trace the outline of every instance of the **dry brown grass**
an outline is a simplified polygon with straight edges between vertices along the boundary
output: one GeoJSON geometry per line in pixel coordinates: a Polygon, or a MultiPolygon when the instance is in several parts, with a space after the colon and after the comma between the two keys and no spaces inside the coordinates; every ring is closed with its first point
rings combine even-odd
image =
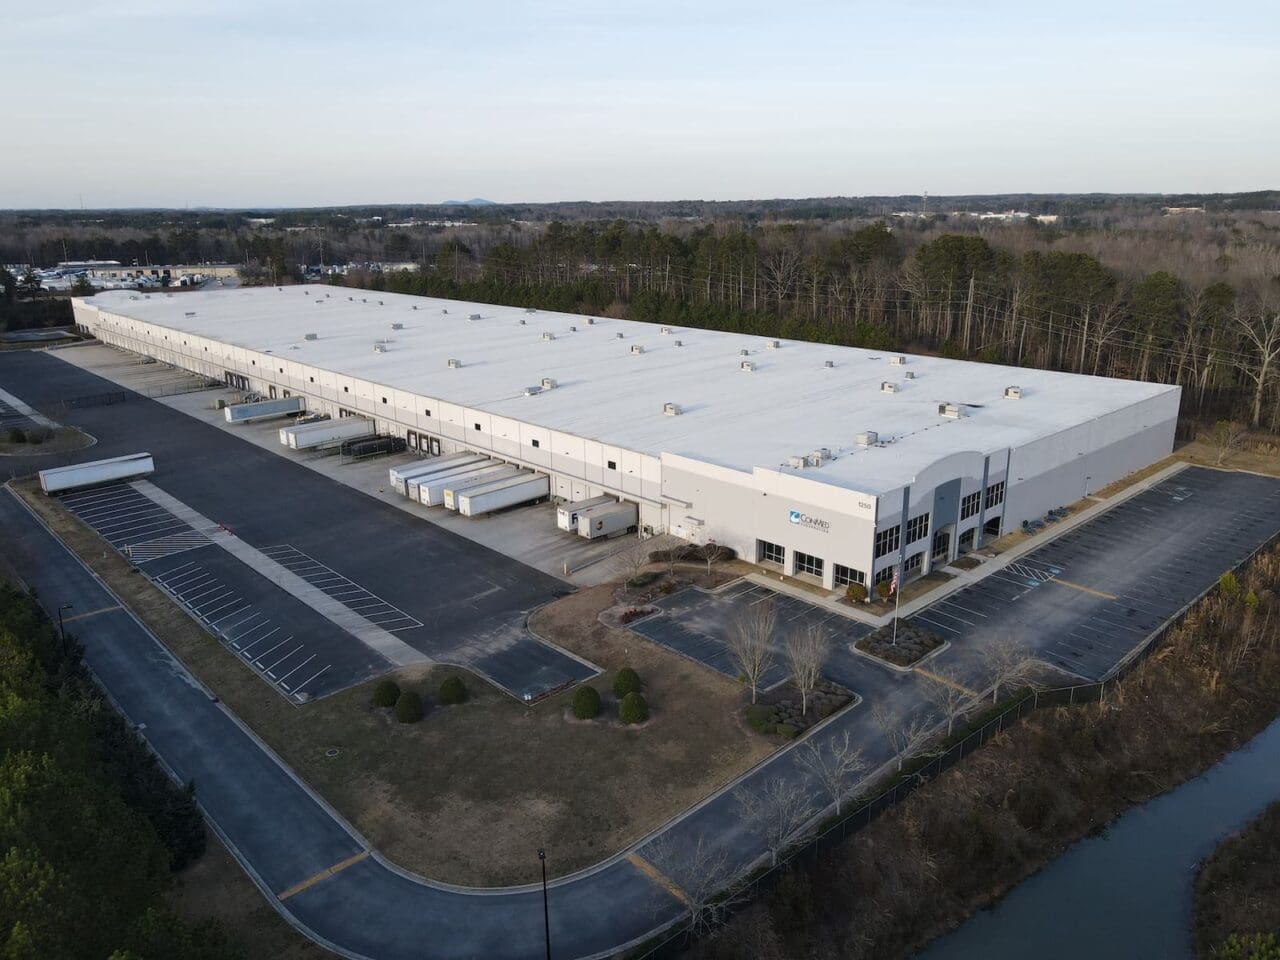
{"type": "MultiPolygon", "coordinates": [[[[595,617],[612,602],[610,585],[583,590],[537,611],[531,625],[539,633],[611,672],[595,682],[611,711],[610,673],[627,664],[640,671],[652,717],[640,730],[609,722],[581,723],[568,719],[569,690],[529,708],[471,676],[472,699],[460,707],[431,706],[424,721],[406,727],[371,705],[372,682],[297,708],[286,701],[79,521],[25,482],[15,486],[52,529],[109,584],[172,651],[291,766],[393,862],[432,878],[461,884],[498,885],[533,881],[538,863],[532,852],[546,846],[556,876],[588,866],[620,850],[763,758],[773,747],[743,730],[735,720],[742,687],[628,632],[604,627],[595,617]]],[[[401,670],[396,680],[431,697],[450,667],[401,670]]]]}
{"type": "Polygon", "coordinates": [[[1280,801],[1276,801],[1239,832],[1225,839],[1201,865],[1194,885],[1193,936],[1198,955],[1207,959],[1215,956],[1217,948],[1232,934],[1280,933],[1280,824],[1280,801]]]}

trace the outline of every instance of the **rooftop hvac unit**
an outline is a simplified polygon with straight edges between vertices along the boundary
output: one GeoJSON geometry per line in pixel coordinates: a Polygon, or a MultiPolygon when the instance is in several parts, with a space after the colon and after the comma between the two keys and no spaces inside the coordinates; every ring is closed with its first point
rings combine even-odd
{"type": "Polygon", "coordinates": [[[788,465],[794,469],[803,469],[808,465],[806,456],[790,456],[788,459],[788,465]]]}
{"type": "Polygon", "coordinates": [[[679,404],[672,402],[666,402],[663,406],[663,414],[667,416],[676,416],[682,414],[682,409],[679,404]]]}
{"type": "Polygon", "coordinates": [[[362,297],[361,302],[367,304],[368,302],[367,298],[363,298],[362,297]]]}
{"type": "Polygon", "coordinates": [[[587,325],[592,325],[596,322],[595,318],[591,317],[588,317],[586,321],[587,325]]]}
{"type": "Polygon", "coordinates": [[[197,316],[195,311],[188,311],[184,313],[184,316],[188,318],[197,316]]]}
{"type": "Polygon", "coordinates": [[[674,347],[683,347],[683,341],[678,339],[673,341],[674,347]]]}
{"type": "Polygon", "coordinates": [[[898,390],[898,386],[896,383],[888,381],[882,381],[880,385],[880,392],[888,394],[895,394],[898,390]]]}
{"type": "Polygon", "coordinates": [[[876,444],[879,440],[877,431],[866,431],[856,435],[855,440],[858,447],[867,448],[876,444]]]}
{"type": "Polygon", "coordinates": [[[748,349],[739,349],[739,356],[749,356],[750,352],[748,349]]]}
{"type": "Polygon", "coordinates": [[[907,358],[903,355],[896,355],[889,358],[890,365],[899,366],[907,365],[907,358]]]}
{"type": "Polygon", "coordinates": [[[447,360],[447,365],[449,369],[459,369],[462,365],[459,359],[451,358],[447,360]]]}
{"type": "Polygon", "coordinates": [[[960,419],[963,415],[963,411],[959,405],[951,403],[940,403],[938,406],[938,414],[946,418],[953,419],[960,419]]]}
{"type": "Polygon", "coordinates": [[[518,325],[526,325],[527,321],[523,318],[518,319],[518,325]]]}
{"type": "Polygon", "coordinates": [[[313,332],[304,334],[304,340],[309,341],[314,341],[318,339],[318,334],[313,332]]]}
{"type": "Polygon", "coordinates": [[[473,322],[481,319],[481,315],[478,313],[474,313],[469,315],[468,320],[473,322]]]}
{"type": "Polygon", "coordinates": [[[411,309],[415,311],[418,310],[418,306],[417,305],[413,305],[412,304],[411,309]]]}
{"type": "Polygon", "coordinates": [[[740,362],[740,370],[748,372],[754,371],[756,365],[750,360],[744,360],[740,362]]]}
{"type": "Polygon", "coordinates": [[[555,379],[548,377],[544,377],[541,381],[541,385],[542,389],[547,390],[553,389],[557,387],[557,382],[555,379]]]}
{"type": "Polygon", "coordinates": [[[824,368],[834,368],[834,362],[831,360],[825,360],[824,363],[824,368]]]}
{"type": "Polygon", "coordinates": [[[807,455],[804,459],[807,466],[812,467],[820,467],[823,462],[823,458],[820,453],[816,452],[807,455]]]}
{"type": "Polygon", "coordinates": [[[660,334],[665,335],[669,335],[672,331],[670,327],[666,326],[662,326],[660,329],[660,334]]]}
{"type": "Polygon", "coordinates": [[[644,353],[644,346],[637,344],[633,344],[630,348],[630,353],[633,355],[639,355],[644,353]]]}
{"type": "Polygon", "coordinates": [[[533,396],[542,392],[542,387],[538,386],[528,386],[524,388],[524,396],[533,396]]]}
{"type": "Polygon", "coordinates": [[[385,301],[380,300],[376,302],[379,304],[377,305],[385,305],[384,302],[385,301]]]}
{"type": "Polygon", "coordinates": [[[538,309],[530,307],[525,308],[525,313],[530,313],[528,314],[536,313],[538,309]]]}
{"type": "Polygon", "coordinates": [[[775,339],[776,340],[770,340],[766,342],[766,349],[776,349],[780,348],[780,341],[775,339]]]}
{"type": "Polygon", "coordinates": [[[317,304],[321,304],[324,302],[323,299],[318,299],[314,301],[317,304]]]}
{"type": "Polygon", "coordinates": [[[376,353],[386,353],[386,345],[384,341],[375,342],[373,348],[376,353]]]}
{"type": "Polygon", "coordinates": [[[1004,398],[1015,399],[1023,399],[1023,391],[1021,387],[1012,385],[1005,388],[1004,393],[1004,398]]]}
{"type": "Polygon", "coordinates": [[[619,340],[624,339],[625,335],[625,334],[621,332],[617,332],[614,337],[619,340]]]}
{"type": "Polygon", "coordinates": [[[543,331],[540,338],[544,341],[551,341],[555,339],[554,333],[550,331],[543,331]]]}
{"type": "Polygon", "coordinates": [[[909,380],[915,380],[916,376],[915,372],[909,371],[905,371],[903,375],[904,379],[909,380]]]}
{"type": "Polygon", "coordinates": [[[354,297],[352,296],[348,296],[349,303],[350,302],[354,302],[354,297]]]}
{"type": "Polygon", "coordinates": [[[393,322],[391,325],[391,329],[396,330],[404,330],[404,324],[400,322],[393,322]]]}
{"type": "Polygon", "coordinates": [[[448,312],[449,312],[447,308],[445,308],[441,310],[442,315],[443,314],[448,314],[448,312]]]}

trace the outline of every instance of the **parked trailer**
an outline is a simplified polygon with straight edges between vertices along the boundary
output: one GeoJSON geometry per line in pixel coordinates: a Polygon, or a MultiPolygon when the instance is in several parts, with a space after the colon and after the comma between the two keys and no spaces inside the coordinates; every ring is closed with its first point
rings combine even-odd
{"type": "Polygon", "coordinates": [[[362,458],[403,452],[407,447],[407,442],[405,438],[392,435],[378,435],[371,437],[366,437],[343,441],[339,452],[344,456],[355,458],[362,458]]]}
{"type": "MultiPolygon", "coordinates": [[[[441,457],[437,457],[391,468],[389,472],[389,480],[394,489],[402,495],[409,496],[408,483],[412,478],[426,475],[462,462],[469,462],[477,455],[469,453],[456,453],[441,457]]],[[[415,494],[411,499],[417,499],[415,494]]]]}
{"type": "Polygon", "coordinates": [[[374,435],[375,429],[374,421],[358,417],[347,417],[316,424],[309,424],[297,429],[288,436],[287,443],[290,448],[300,450],[314,449],[329,446],[336,446],[344,440],[374,435]]]}
{"type": "Polygon", "coordinates": [[[598,506],[580,514],[578,520],[578,534],[587,539],[599,539],[622,535],[637,530],[638,518],[637,505],[623,501],[614,504],[598,506]]]}
{"type": "Polygon", "coordinates": [[[448,481],[443,490],[441,502],[446,509],[456,511],[458,507],[458,497],[462,492],[518,475],[522,470],[518,467],[504,463],[479,471],[474,474],[448,481]]]}
{"type": "Polygon", "coordinates": [[[550,492],[549,479],[545,474],[527,473],[491,484],[481,486],[461,493],[458,498],[458,512],[465,516],[477,516],[493,511],[548,497],[550,492]]]}
{"type": "Polygon", "coordinates": [[[557,526],[562,530],[569,532],[577,532],[578,518],[582,512],[592,508],[616,502],[613,497],[606,495],[580,501],[562,503],[557,510],[557,526]]]}
{"type": "Polygon", "coordinates": [[[426,473],[412,476],[406,479],[406,496],[412,501],[421,502],[421,484],[430,482],[447,474],[451,476],[457,470],[476,464],[488,461],[490,458],[482,454],[466,453],[449,458],[452,462],[438,465],[436,469],[426,473]]]}
{"type": "Polygon", "coordinates": [[[229,405],[224,408],[226,421],[233,424],[252,423],[302,413],[305,409],[305,399],[300,396],[287,398],[229,405]]]}
{"type": "Polygon", "coordinates": [[[417,486],[417,501],[425,507],[440,507],[444,502],[444,487],[460,483],[467,478],[504,465],[502,461],[486,457],[484,459],[426,477],[420,477],[417,486]]]}
{"type": "Polygon", "coordinates": [[[146,452],[38,471],[42,489],[47,495],[105,483],[150,475],[154,470],[154,463],[151,454],[146,452]]]}

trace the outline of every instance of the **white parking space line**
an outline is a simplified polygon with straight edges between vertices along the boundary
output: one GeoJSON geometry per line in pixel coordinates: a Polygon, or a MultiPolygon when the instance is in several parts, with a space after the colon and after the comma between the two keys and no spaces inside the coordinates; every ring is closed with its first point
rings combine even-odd
{"type": "Polygon", "coordinates": [[[289,689],[285,682],[288,678],[314,660],[316,655],[312,654],[288,672],[281,676],[277,682],[285,689],[289,689]]]}
{"type": "Polygon", "coordinates": [[[313,681],[315,680],[329,669],[331,665],[326,665],[306,680],[296,685],[295,692],[301,691],[313,681]]]}
{"type": "Polygon", "coordinates": [[[210,622],[212,627],[251,608],[252,604],[246,601],[242,605],[210,622]]]}
{"type": "Polygon", "coordinates": [[[269,639],[281,630],[278,626],[265,633],[263,636],[244,646],[241,651],[244,656],[248,657],[248,651],[259,644],[269,639]]]}
{"type": "Polygon", "coordinates": [[[305,645],[301,644],[277,660],[264,670],[267,676],[273,680],[277,679],[273,672],[279,665],[292,657],[301,651],[305,649],[305,645]]]}
{"type": "Polygon", "coordinates": [[[282,646],[283,646],[293,639],[292,634],[282,640],[274,646],[265,651],[261,654],[253,658],[254,663],[260,666],[262,659],[269,655],[282,646]]]}

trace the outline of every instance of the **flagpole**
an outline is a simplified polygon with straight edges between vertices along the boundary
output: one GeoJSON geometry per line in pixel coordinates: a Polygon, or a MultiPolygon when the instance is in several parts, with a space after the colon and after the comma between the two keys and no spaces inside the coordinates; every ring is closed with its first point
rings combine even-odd
{"type": "Polygon", "coordinates": [[[896,646],[896,638],[898,623],[898,614],[900,606],[901,582],[898,571],[895,571],[895,610],[894,617],[892,645],[896,646]]]}

